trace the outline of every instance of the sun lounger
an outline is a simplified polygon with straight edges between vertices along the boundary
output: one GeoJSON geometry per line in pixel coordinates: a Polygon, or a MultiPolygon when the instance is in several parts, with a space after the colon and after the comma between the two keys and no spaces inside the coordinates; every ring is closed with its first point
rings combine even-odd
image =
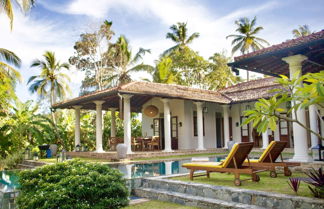
{"type": "Polygon", "coordinates": [[[190,180],[193,180],[194,177],[202,176],[206,176],[209,178],[211,172],[216,172],[225,173],[223,172],[233,173],[235,177],[234,182],[236,186],[241,186],[240,174],[251,174],[252,180],[258,182],[260,179],[257,173],[261,171],[257,170],[248,166],[243,166],[243,162],[248,159],[248,155],[251,151],[253,147],[253,142],[246,142],[244,143],[239,143],[234,145],[231,151],[227,157],[223,162],[196,162],[186,163],[181,166],[190,170],[190,180]],[[200,170],[206,171],[206,174],[202,174],[194,175],[194,172],[200,170]]]}
{"type": "Polygon", "coordinates": [[[270,171],[270,176],[274,178],[277,177],[276,167],[283,167],[284,169],[284,175],[287,176],[291,176],[291,172],[289,168],[290,167],[295,166],[299,166],[300,164],[301,163],[291,162],[284,162],[282,156],[282,152],[286,146],[287,142],[281,141],[272,141],[264,151],[258,160],[253,160],[245,161],[243,165],[247,166],[248,165],[252,166],[253,168],[260,169],[266,169],[270,171]],[[280,162],[276,162],[276,161],[279,157],[280,155],[280,162]]]}

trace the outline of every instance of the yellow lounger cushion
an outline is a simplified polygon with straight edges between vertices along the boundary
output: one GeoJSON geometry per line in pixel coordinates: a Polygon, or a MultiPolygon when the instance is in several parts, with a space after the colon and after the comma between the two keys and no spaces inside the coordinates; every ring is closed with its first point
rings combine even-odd
{"type": "Polygon", "coordinates": [[[234,145],[227,157],[223,162],[209,162],[191,163],[187,163],[183,164],[183,166],[198,167],[206,167],[211,168],[209,167],[216,168],[226,168],[230,162],[237,151],[237,150],[239,147],[239,145],[238,144],[234,144],[234,145]]]}
{"type": "MultiPolygon", "coordinates": [[[[250,162],[251,163],[258,163],[260,161],[257,159],[251,159],[253,160],[249,160],[250,162]]],[[[244,163],[248,163],[248,161],[248,160],[245,160],[244,163]]]]}
{"type": "Polygon", "coordinates": [[[214,168],[221,168],[223,167],[222,162],[204,162],[200,163],[186,163],[181,166],[198,167],[214,168]]]}
{"type": "Polygon", "coordinates": [[[259,162],[263,162],[265,158],[269,155],[269,153],[274,145],[275,145],[276,141],[272,141],[267,147],[260,157],[258,161],[259,162]]]}

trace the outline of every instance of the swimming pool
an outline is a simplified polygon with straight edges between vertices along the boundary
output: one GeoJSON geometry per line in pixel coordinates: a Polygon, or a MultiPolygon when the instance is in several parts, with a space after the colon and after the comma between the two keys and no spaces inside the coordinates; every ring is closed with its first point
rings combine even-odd
{"type": "MultiPolygon", "coordinates": [[[[110,167],[115,168],[119,170],[123,173],[125,178],[129,179],[134,178],[148,177],[161,176],[165,176],[175,174],[188,173],[187,169],[182,167],[182,164],[189,162],[191,162],[191,158],[189,159],[178,160],[172,161],[165,161],[153,163],[145,163],[125,164],[121,164],[109,165],[110,167]]],[[[214,162],[219,162],[225,158],[222,156],[211,156],[213,157],[209,157],[209,161],[214,162]]]]}

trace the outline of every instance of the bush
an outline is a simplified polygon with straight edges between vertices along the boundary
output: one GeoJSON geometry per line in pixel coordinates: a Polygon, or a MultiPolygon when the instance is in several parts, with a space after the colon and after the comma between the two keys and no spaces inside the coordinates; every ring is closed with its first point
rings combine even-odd
{"type": "Polygon", "coordinates": [[[106,208],[117,209],[126,206],[128,203],[128,191],[125,185],[125,180],[121,177],[123,176],[120,171],[110,168],[105,165],[82,162],[75,160],[65,162],[41,167],[34,170],[27,170],[19,173],[20,193],[17,199],[17,202],[20,209],[50,209],[54,208],[67,209],[73,208],[84,209],[93,209],[106,208]]]}
{"type": "Polygon", "coordinates": [[[16,168],[16,166],[24,160],[24,156],[23,152],[16,152],[12,154],[7,156],[5,159],[0,160],[0,170],[7,169],[12,169],[16,168]]]}

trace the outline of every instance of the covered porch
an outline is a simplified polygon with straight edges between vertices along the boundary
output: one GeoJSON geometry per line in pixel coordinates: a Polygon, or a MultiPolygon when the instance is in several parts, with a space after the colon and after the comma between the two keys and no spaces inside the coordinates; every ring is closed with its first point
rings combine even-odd
{"type": "MultiPolygon", "coordinates": [[[[75,138],[74,147],[82,146],[81,132],[80,127],[80,115],[82,110],[96,110],[96,148],[92,155],[95,154],[105,153],[104,158],[116,155],[116,145],[120,143],[127,145],[127,156],[141,156],[154,153],[159,152],[161,156],[171,152],[179,155],[192,152],[203,153],[215,152],[219,146],[215,145],[206,148],[205,135],[205,118],[207,106],[217,107],[222,112],[224,124],[229,124],[229,112],[228,104],[232,101],[223,95],[217,92],[197,89],[176,85],[172,85],[144,82],[131,82],[131,83],[81,96],[52,106],[56,109],[74,109],[75,113],[75,138]],[[142,137],[132,137],[131,132],[131,112],[142,113],[142,137]],[[103,111],[111,111],[111,131],[109,139],[103,139],[103,111]],[[123,137],[116,137],[116,111],[123,121],[123,137]],[[103,140],[108,140],[109,150],[103,150],[103,140]],[[156,111],[147,107],[156,105],[158,107],[156,111]],[[196,130],[193,137],[191,133],[194,128],[196,130]],[[194,118],[194,124],[192,124],[192,118],[194,118]],[[187,138],[186,132],[190,132],[187,138]],[[193,108],[195,115],[191,112],[193,108]],[[186,107],[190,105],[190,110],[186,107]],[[193,148],[191,144],[195,144],[193,148]]],[[[221,148],[226,147],[227,143],[230,139],[229,133],[230,129],[229,125],[224,125],[222,132],[222,137],[221,148]]],[[[81,155],[89,156],[91,154],[85,154],[78,153],[79,157],[81,155]]]]}

